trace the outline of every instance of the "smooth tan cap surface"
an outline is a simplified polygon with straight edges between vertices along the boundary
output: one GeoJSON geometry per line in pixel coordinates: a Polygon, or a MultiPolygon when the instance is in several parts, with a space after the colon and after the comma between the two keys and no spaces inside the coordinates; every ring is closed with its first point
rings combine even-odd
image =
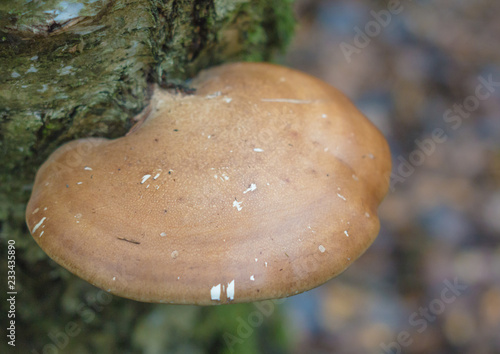
{"type": "Polygon", "coordinates": [[[203,72],[192,84],[197,90],[193,96],[173,95],[157,89],[151,102],[149,115],[144,123],[128,136],[113,140],[95,138],[73,141],[57,149],[38,171],[26,214],[28,226],[35,240],[51,258],[72,272],[93,284],[114,294],[140,301],[203,304],[251,301],[289,296],[316,287],[340,273],[367,249],[378,233],[377,208],[388,188],[390,165],[389,149],[383,136],[340,92],[317,79],[296,71],[268,64],[237,63],[214,68],[203,72]]]}

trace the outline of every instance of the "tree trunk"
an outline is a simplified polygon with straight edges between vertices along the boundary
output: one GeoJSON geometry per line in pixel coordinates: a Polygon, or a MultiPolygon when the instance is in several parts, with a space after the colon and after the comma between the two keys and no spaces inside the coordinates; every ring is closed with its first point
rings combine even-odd
{"type": "MultiPolygon", "coordinates": [[[[290,41],[294,24],[290,0],[185,0],[181,1],[163,0],[1,0],[0,7],[0,224],[2,253],[7,254],[7,240],[14,240],[16,247],[16,352],[36,353],[175,352],[227,352],[284,351],[283,333],[274,303],[269,303],[275,313],[258,328],[248,325],[248,316],[260,311],[253,305],[234,305],[208,308],[143,304],[115,297],[97,289],[69,273],[49,259],[31,238],[24,222],[24,209],[37,168],[55,148],[72,139],[93,136],[113,138],[124,135],[133,124],[132,118],[147,105],[151,83],[183,88],[187,80],[203,68],[228,61],[267,61],[290,41]],[[242,321],[249,326],[240,332],[242,321]]],[[[8,268],[3,255],[0,268],[4,285],[8,268]]],[[[2,313],[7,314],[9,304],[2,300],[2,313]]]]}

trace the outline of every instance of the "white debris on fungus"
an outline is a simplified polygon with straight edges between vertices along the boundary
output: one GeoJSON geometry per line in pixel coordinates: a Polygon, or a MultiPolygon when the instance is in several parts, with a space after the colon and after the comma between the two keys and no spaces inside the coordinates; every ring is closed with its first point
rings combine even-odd
{"type": "Polygon", "coordinates": [[[32,233],[36,233],[35,232],[42,224],[46,219],[46,217],[43,217],[38,224],[35,225],[32,231],[32,233]]]}
{"type": "Polygon", "coordinates": [[[227,298],[230,300],[234,300],[235,289],[234,280],[232,280],[227,286],[227,298]]]}
{"type": "Polygon", "coordinates": [[[252,183],[248,189],[243,192],[243,194],[245,194],[251,191],[255,191],[257,188],[256,184],[254,184],[252,183]]]}
{"type": "Polygon", "coordinates": [[[233,200],[233,207],[236,207],[238,211],[241,211],[242,210],[241,203],[243,202],[239,202],[235,200],[234,202],[233,200]]]}
{"type": "Polygon", "coordinates": [[[215,300],[220,301],[221,289],[221,284],[219,284],[217,285],[212,287],[210,292],[211,294],[211,300],[215,300]]]}

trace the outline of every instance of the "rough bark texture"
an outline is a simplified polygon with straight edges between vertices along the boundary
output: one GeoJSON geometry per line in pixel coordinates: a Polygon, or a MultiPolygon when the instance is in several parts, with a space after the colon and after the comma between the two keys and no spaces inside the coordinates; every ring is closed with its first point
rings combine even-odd
{"type": "MultiPolygon", "coordinates": [[[[97,136],[112,138],[121,136],[133,125],[132,118],[147,105],[150,84],[154,82],[182,88],[190,84],[185,81],[203,68],[223,62],[242,60],[257,61],[268,60],[289,42],[294,23],[290,1],[195,0],[44,0],[27,2],[19,0],[3,0],[0,4],[0,224],[2,252],[6,252],[6,240],[16,240],[17,335],[16,348],[19,352],[67,352],[76,353],[99,352],[205,352],[231,348],[240,353],[266,349],[275,352],[282,348],[283,333],[279,326],[270,326],[279,316],[255,330],[256,334],[242,339],[236,332],[239,317],[245,321],[255,308],[252,304],[213,308],[161,306],[137,303],[106,294],[70,274],[48,259],[33,241],[24,223],[24,210],[36,169],[53,150],[64,142],[80,137],[97,136]],[[72,322],[78,330],[68,334],[72,322]],[[228,340],[234,347],[226,346],[228,340]]],[[[6,262],[2,261],[0,267],[1,274],[7,274],[6,262]]],[[[9,305],[2,300],[2,312],[9,305]]]]}

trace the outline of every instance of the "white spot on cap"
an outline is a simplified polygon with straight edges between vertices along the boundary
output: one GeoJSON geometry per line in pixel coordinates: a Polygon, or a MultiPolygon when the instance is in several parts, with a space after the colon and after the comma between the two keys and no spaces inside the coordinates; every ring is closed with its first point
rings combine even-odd
{"type": "Polygon", "coordinates": [[[365,212],[365,215],[368,219],[370,216],[371,215],[367,212],[365,212]]]}
{"type": "Polygon", "coordinates": [[[346,198],[342,195],[338,193],[337,192],[337,196],[345,201],[346,201],[346,198]]]}
{"type": "Polygon", "coordinates": [[[32,213],[32,214],[36,214],[39,210],[39,208],[36,208],[32,213]]]}
{"type": "Polygon", "coordinates": [[[227,291],[227,298],[230,300],[234,300],[235,289],[234,282],[236,281],[232,280],[229,284],[228,282],[227,291]]]}
{"type": "Polygon", "coordinates": [[[349,237],[348,231],[346,230],[345,229],[344,234],[347,236],[345,237],[349,237]]]}
{"type": "Polygon", "coordinates": [[[353,173],[352,177],[355,181],[359,181],[359,178],[354,174],[353,173]]]}
{"type": "Polygon", "coordinates": [[[160,173],[157,173],[153,178],[155,181],[160,175],[160,173]]]}
{"type": "Polygon", "coordinates": [[[164,232],[162,232],[161,234],[160,232],[160,236],[164,237],[168,235],[164,232]]]}
{"type": "Polygon", "coordinates": [[[263,262],[265,263],[265,267],[267,267],[268,263],[267,262],[263,262]]]}
{"type": "Polygon", "coordinates": [[[178,257],[179,253],[177,250],[175,250],[171,253],[171,257],[174,259],[178,257]]]}
{"type": "Polygon", "coordinates": [[[243,202],[239,202],[235,200],[233,203],[233,207],[236,207],[238,211],[241,211],[242,210],[241,203],[243,202]]]}
{"type": "Polygon", "coordinates": [[[247,194],[245,193],[256,190],[257,188],[256,184],[254,184],[252,183],[248,189],[243,192],[243,194],[247,194]]]}
{"type": "Polygon", "coordinates": [[[111,279],[114,281],[116,281],[116,277],[115,276],[111,279]]]}
{"type": "Polygon", "coordinates": [[[258,262],[258,258],[255,258],[255,262],[258,262]]]}
{"type": "Polygon", "coordinates": [[[77,182],[77,185],[80,185],[84,182],[77,182]]]}
{"type": "Polygon", "coordinates": [[[327,118],[328,117],[327,114],[322,114],[322,118],[327,118]]]}
{"type": "Polygon", "coordinates": [[[40,237],[43,235],[44,231],[42,231],[39,236],[40,237]]]}
{"type": "Polygon", "coordinates": [[[324,253],[326,249],[325,248],[323,245],[319,245],[319,247],[318,247],[320,251],[320,252],[324,253]]]}
{"type": "Polygon", "coordinates": [[[263,152],[264,150],[260,148],[254,148],[253,151],[256,152],[263,152]]]}
{"type": "Polygon", "coordinates": [[[36,233],[35,232],[42,224],[46,218],[47,217],[43,217],[38,224],[36,224],[32,231],[32,233],[36,233]]]}
{"type": "Polygon", "coordinates": [[[86,166],[85,168],[84,166],[84,170],[90,171],[94,170],[90,167],[86,166]]]}
{"type": "Polygon", "coordinates": [[[250,278],[251,281],[255,281],[254,275],[251,275],[250,278]]]}
{"type": "Polygon", "coordinates": [[[143,176],[142,179],[141,184],[143,184],[152,176],[149,174],[147,174],[143,176]]]}
{"type": "Polygon", "coordinates": [[[219,284],[217,285],[212,287],[211,290],[211,300],[215,300],[220,301],[221,289],[221,284],[219,284]]]}
{"type": "Polygon", "coordinates": [[[226,97],[223,98],[223,99],[226,103],[230,103],[232,100],[232,98],[226,97]]]}

